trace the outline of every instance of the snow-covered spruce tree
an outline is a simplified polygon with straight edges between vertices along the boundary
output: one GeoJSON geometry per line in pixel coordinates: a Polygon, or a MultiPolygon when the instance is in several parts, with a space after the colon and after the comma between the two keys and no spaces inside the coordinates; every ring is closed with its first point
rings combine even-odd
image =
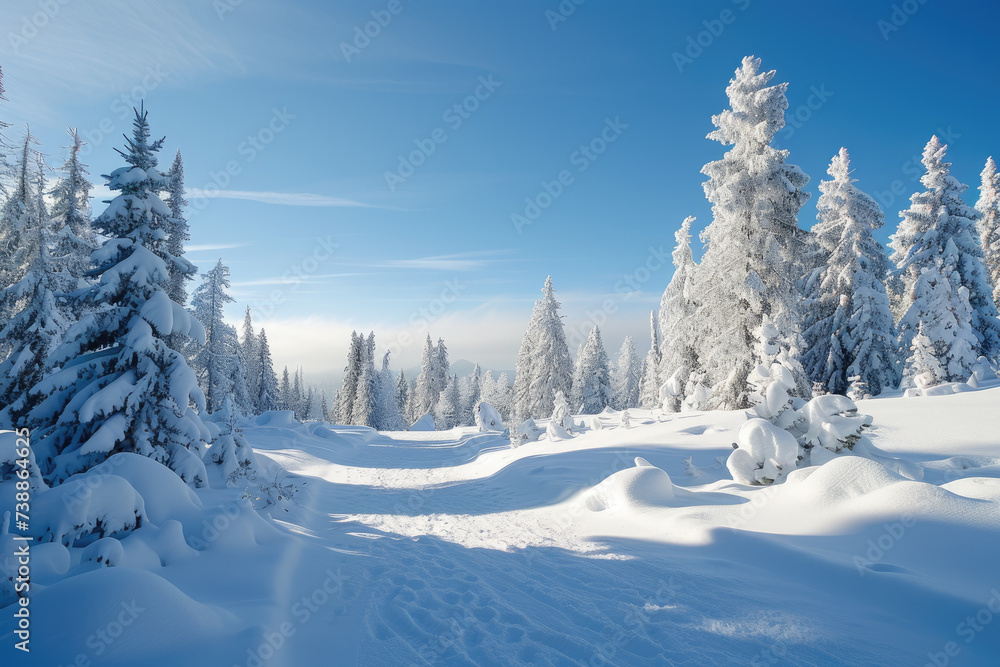
{"type": "Polygon", "coordinates": [[[326,392],[324,389],[321,393],[320,406],[320,413],[319,417],[322,421],[329,422],[330,418],[330,411],[326,392]]]}
{"type": "Polygon", "coordinates": [[[613,399],[610,383],[609,362],[601,337],[599,327],[593,327],[577,359],[573,384],[574,397],[573,402],[581,414],[597,414],[610,405],[613,399]]]}
{"type": "Polygon", "coordinates": [[[983,250],[976,232],[977,212],[965,204],[961,196],[967,187],[950,174],[950,163],[944,161],[947,147],[934,135],[925,147],[922,160],[927,172],[920,178],[925,190],[912,195],[910,208],[900,213],[902,219],[890,243],[893,253],[890,258],[896,265],[894,287],[896,294],[900,351],[908,351],[918,324],[915,287],[925,269],[936,265],[950,284],[955,295],[959,287],[966,287],[972,312],[971,326],[977,338],[975,353],[986,357],[995,363],[1000,359],[1000,322],[983,260],[983,250]],[[947,271],[944,257],[948,242],[953,242],[956,254],[953,264],[957,277],[947,271]]]}
{"type": "MultiPolygon", "coordinates": [[[[5,287],[17,284],[26,275],[30,257],[34,255],[32,244],[38,240],[37,231],[43,223],[42,211],[38,210],[38,199],[33,187],[35,181],[31,169],[35,154],[33,147],[36,142],[27,130],[20,151],[12,189],[0,212],[0,286],[5,287]]],[[[0,302],[0,323],[7,322],[21,307],[20,298],[14,293],[9,293],[0,302]]],[[[0,359],[12,352],[10,348],[0,347],[0,359]]]]}
{"type": "Polygon", "coordinates": [[[378,377],[374,364],[374,340],[373,335],[367,339],[362,335],[358,337],[361,343],[362,358],[361,363],[361,372],[358,378],[354,399],[352,403],[352,413],[350,421],[345,423],[378,428],[380,420],[378,394],[378,377]]]}
{"type": "Polygon", "coordinates": [[[292,408],[295,413],[297,419],[302,420],[303,414],[308,411],[302,367],[301,366],[296,368],[293,378],[292,385],[292,408]]]}
{"type": "Polygon", "coordinates": [[[661,384],[659,374],[661,366],[661,348],[659,330],[655,311],[650,312],[650,348],[642,364],[642,373],[640,383],[640,396],[639,403],[641,407],[650,409],[660,407],[659,392],[661,384]]]}
{"type": "MultiPolygon", "coordinates": [[[[4,196],[7,194],[4,181],[8,173],[7,157],[6,153],[7,145],[6,140],[1,131],[0,134],[0,196],[4,196]]],[[[3,84],[3,74],[2,67],[0,67],[0,101],[7,101],[3,84]]],[[[0,131],[10,126],[7,122],[0,120],[0,131]]]]}
{"type": "Polygon", "coordinates": [[[697,321],[695,315],[697,307],[695,283],[697,266],[693,259],[690,228],[696,218],[688,216],[675,234],[676,245],[672,255],[675,272],[661,299],[659,318],[659,330],[662,336],[660,352],[660,364],[657,376],[660,381],[656,386],[655,405],[660,405],[660,388],[663,383],[667,383],[668,394],[661,407],[674,412],[680,411],[684,398],[686,385],[692,374],[699,371],[697,346],[698,342],[697,321]]]}
{"type": "MultiPolygon", "coordinates": [[[[58,269],[67,273],[72,280],[71,289],[86,287],[91,280],[86,276],[91,267],[90,256],[97,246],[91,223],[89,195],[91,185],[86,168],[79,160],[79,153],[83,143],[74,127],[68,131],[71,138],[67,159],[61,168],[62,175],[52,192],[53,202],[51,209],[51,226],[53,230],[53,243],[52,256],[58,269]]],[[[67,310],[64,315],[68,317],[72,314],[67,310]]]]}
{"type": "Polygon", "coordinates": [[[995,162],[992,156],[987,161],[981,176],[980,197],[975,207],[979,215],[978,228],[988,280],[993,289],[993,298],[994,304],[1000,307],[1000,175],[997,171],[995,162]]]}
{"type": "Polygon", "coordinates": [[[229,269],[220,259],[212,270],[203,275],[204,281],[192,295],[192,312],[205,329],[205,344],[198,347],[191,363],[206,399],[206,408],[211,414],[219,409],[227,397],[236,398],[237,393],[246,395],[246,385],[236,329],[224,322],[224,306],[235,301],[226,291],[230,286],[229,269]]]}
{"type": "Polygon", "coordinates": [[[429,334],[426,339],[421,361],[421,370],[417,378],[412,398],[410,419],[414,421],[427,414],[433,414],[438,400],[440,391],[437,387],[437,363],[438,357],[436,348],[429,334]]]}
{"type": "MultiPolygon", "coordinates": [[[[926,362],[927,355],[934,355],[940,374],[935,373],[935,378],[945,382],[961,382],[969,377],[978,358],[975,348],[978,342],[972,329],[972,312],[967,289],[959,284],[960,278],[955,267],[959,254],[953,242],[949,240],[943,257],[934,264],[924,268],[913,289],[913,303],[907,315],[916,324],[915,331],[922,331],[929,343],[920,345],[916,360],[912,354],[908,357],[903,385],[908,387],[914,384],[918,375],[926,373],[932,366],[926,362]]],[[[914,352],[914,342],[910,338],[910,352],[914,352]]]]}
{"type": "Polygon", "coordinates": [[[435,412],[435,428],[438,430],[445,430],[453,428],[458,425],[458,421],[461,409],[457,375],[450,376],[444,389],[441,393],[439,399],[435,412]]]}
{"type": "MultiPolygon", "coordinates": [[[[750,407],[748,377],[762,361],[755,353],[754,332],[768,315],[785,338],[791,341],[797,334],[794,324],[797,299],[794,288],[801,242],[796,216],[809,196],[802,189],[809,180],[797,167],[786,162],[788,152],[770,146],[775,134],[785,125],[786,84],[769,85],[776,72],[760,72],[760,59],[746,56],[726,90],[731,107],[711,119],[717,129],[707,137],[733,147],[718,161],[708,163],[701,171],[709,178],[704,184],[705,195],[712,204],[713,220],[706,231],[711,241],[698,267],[698,348],[700,365],[707,370],[713,389],[709,407],[735,409],[750,407]]],[[[811,390],[804,371],[795,380],[804,396],[811,390]]]]}
{"type": "Polygon", "coordinates": [[[293,399],[289,373],[287,365],[283,369],[281,379],[279,385],[279,410],[293,410],[294,401],[293,399]]]}
{"type": "Polygon", "coordinates": [[[515,423],[531,418],[541,418],[552,414],[555,392],[560,391],[569,396],[572,388],[573,366],[566,340],[565,330],[559,311],[560,304],[556,299],[551,277],[548,276],[542,289],[543,297],[536,301],[516,359],[513,407],[513,416],[515,423]]]}
{"type": "Polygon", "coordinates": [[[243,325],[243,337],[240,342],[241,354],[244,364],[244,372],[246,380],[246,388],[249,399],[247,414],[257,413],[257,397],[259,397],[261,372],[257,337],[253,328],[250,308],[249,305],[246,309],[243,325]]]}
{"type": "Polygon", "coordinates": [[[231,396],[226,396],[216,413],[215,417],[220,425],[220,432],[206,453],[206,461],[218,466],[222,479],[226,481],[227,486],[235,486],[243,479],[250,480],[257,476],[258,463],[251,447],[238,427],[239,413],[231,396]]]}
{"type": "MultiPolygon", "coordinates": [[[[170,210],[170,215],[164,221],[165,240],[164,245],[168,257],[173,259],[167,263],[169,278],[167,292],[172,300],[183,305],[187,302],[187,282],[193,279],[197,269],[184,258],[184,243],[190,239],[189,229],[185,214],[185,208],[188,203],[185,197],[183,161],[179,149],[167,175],[166,191],[167,195],[165,202],[170,210]]],[[[179,345],[179,341],[170,340],[171,346],[179,345]]]]}
{"type": "Polygon", "coordinates": [[[344,377],[340,391],[339,409],[337,419],[339,423],[347,425],[353,423],[354,399],[358,390],[358,383],[362,373],[365,355],[365,343],[363,337],[355,331],[352,331],[346,366],[344,370],[344,377]]]}
{"type": "Polygon", "coordinates": [[[29,416],[49,458],[43,465],[51,479],[61,480],[97,464],[116,452],[134,452],[164,463],[192,485],[205,484],[205,468],[198,454],[210,435],[195,408],[204,410],[204,397],[185,359],[166,344],[166,338],[175,333],[204,340],[204,331],[195,318],[165,293],[169,277],[161,221],[170,211],[157,195],[166,179],[156,168],[156,153],[164,140],[151,141],[146,111],[136,109],[132,135],[121,154],[128,164],[107,176],[109,189],[119,193],[95,223],[108,240],[92,255],[97,282],[79,297],[87,314],[67,331],[64,342],[51,357],[62,368],[35,386],[30,392],[44,398],[29,416]]]}
{"type": "Polygon", "coordinates": [[[383,356],[381,369],[378,378],[378,398],[380,419],[379,430],[404,430],[407,424],[403,414],[405,403],[405,395],[401,397],[400,386],[395,375],[389,368],[390,358],[390,350],[383,356]]]}
{"type": "Polygon", "coordinates": [[[637,407],[639,403],[639,394],[641,375],[641,365],[631,337],[627,335],[620,349],[612,375],[613,408],[620,410],[637,407]]]}
{"type": "Polygon", "coordinates": [[[278,380],[273,368],[273,362],[265,331],[262,327],[256,341],[257,362],[255,368],[257,375],[255,379],[256,395],[256,410],[258,414],[269,411],[277,410],[279,397],[278,380]]]}
{"type": "Polygon", "coordinates": [[[43,398],[40,394],[28,393],[52,369],[48,358],[61,342],[64,334],[72,322],[59,306],[57,294],[64,293],[72,281],[67,274],[57,272],[49,253],[50,231],[44,223],[35,216],[30,216],[25,222],[26,228],[22,237],[26,244],[27,255],[24,275],[18,282],[0,291],[0,300],[13,305],[14,315],[0,330],[0,348],[11,352],[0,364],[0,407],[6,408],[0,417],[0,425],[8,428],[29,426],[25,418],[43,398]]]}
{"type": "Polygon", "coordinates": [[[884,216],[875,200],[856,188],[850,174],[849,153],[842,147],[827,169],[833,180],[821,181],[819,188],[822,193],[817,203],[817,222],[812,231],[825,259],[816,276],[810,283],[812,290],[805,298],[803,336],[807,344],[802,363],[811,380],[819,382],[828,393],[847,394],[853,376],[860,375],[872,395],[878,395],[884,388],[898,386],[896,334],[884,281],[888,261],[884,248],[873,236],[873,231],[883,226],[884,216]]]}
{"type": "Polygon", "coordinates": [[[931,340],[925,333],[925,322],[919,322],[917,331],[911,342],[910,353],[906,363],[906,373],[916,387],[921,388],[931,387],[946,382],[946,373],[939,359],[939,344],[931,340]]]}
{"type": "Polygon", "coordinates": [[[464,426],[471,426],[475,424],[475,408],[481,399],[481,391],[482,373],[480,365],[477,362],[471,374],[460,381],[460,402],[461,408],[460,412],[459,425],[464,426]]]}
{"type": "Polygon", "coordinates": [[[438,397],[445,388],[451,379],[450,365],[448,351],[443,339],[439,337],[438,341],[435,347],[435,360],[433,366],[434,388],[438,397]]]}
{"type": "Polygon", "coordinates": [[[395,386],[396,400],[400,413],[400,418],[402,422],[400,426],[401,431],[406,425],[410,418],[409,407],[410,409],[409,385],[404,372],[400,370],[395,386]]]}

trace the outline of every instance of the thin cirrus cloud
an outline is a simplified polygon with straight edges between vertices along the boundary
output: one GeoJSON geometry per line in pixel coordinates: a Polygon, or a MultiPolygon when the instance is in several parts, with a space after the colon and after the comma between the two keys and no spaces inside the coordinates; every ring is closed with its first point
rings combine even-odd
{"type": "Polygon", "coordinates": [[[500,262],[506,261],[496,256],[508,254],[510,250],[491,250],[489,251],[476,251],[429,257],[405,259],[379,260],[361,263],[361,265],[373,268],[404,269],[450,271],[474,271],[483,269],[500,262]]]}
{"type": "Polygon", "coordinates": [[[229,199],[250,201],[275,205],[307,207],[375,207],[372,205],[349,199],[309,193],[287,193],[263,191],[213,190],[205,190],[197,188],[189,188],[186,193],[192,198],[229,199]]]}
{"type": "Polygon", "coordinates": [[[199,244],[189,245],[185,247],[185,252],[196,252],[221,250],[245,247],[249,244],[241,243],[221,243],[217,244],[199,244]]]}

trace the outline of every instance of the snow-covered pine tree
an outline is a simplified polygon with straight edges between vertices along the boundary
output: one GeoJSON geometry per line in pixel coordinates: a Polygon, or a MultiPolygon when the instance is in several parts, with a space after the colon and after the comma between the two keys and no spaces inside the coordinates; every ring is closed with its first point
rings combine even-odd
{"type": "Polygon", "coordinates": [[[972,318],[967,289],[959,284],[960,278],[955,268],[958,252],[953,243],[949,241],[945,255],[923,270],[913,289],[913,303],[906,316],[913,322],[914,336],[918,330],[927,340],[916,345],[911,336],[909,352],[903,386],[911,386],[918,381],[917,376],[923,376],[922,381],[931,377],[927,372],[932,371],[935,382],[959,382],[967,379],[978,357],[973,349],[977,342],[971,326],[972,318]],[[928,361],[928,354],[936,359],[933,364],[928,361]]]}
{"type": "Polygon", "coordinates": [[[355,331],[352,331],[346,366],[344,370],[345,374],[340,392],[339,409],[337,417],[338,422],[345,425],[353,423],[354,407],[354,399],[358,391],[358,383],[362,373],[365,354],[365,343],[363,337],[355,331]]]}
{"type": "Polygon", "coordinates": [[[497,378],[495,384],[496,388],[495,403],[490,403],[501,415],[508,423],[512,420],[514,408],[514,388],[506,372],[502,372],[497,378]]]}
{"type": "Polygon", "coordinates": [[[30,392],[45,399],[29,415],[45,453],[44,464],[51,479],[61,480],[87,469],[118,452],[135,452],[166,464],[190,484],[205,484],[205,468],[198,453],[210,434],[195,409],[204,409],[204,398],[194,374],[182,356],[166,344],[166,338],[175,333],[204,340],[204,331],[195,318],[166,294],[168,274],[160,220],[170,212],[157,195],[167,180],[156,168],[156,154],[164,140],[151,141],[146,110],[136,109],[132,137],[126,139],[126,149],[119,152],[128,164],[107,176],[109,189],[119,193],[95,223],[108,240],[93,255],[95,284],[79,296],[87,313],[70,328],[51,360],[62,368],[37,384],[30,392]]]}
{"type": "MultiPolygon", "coordinates": [[[[178,259],[183,258],[185,242],[190,239],[189,228],[185,215],[185,209],[188,203],[185,198],[184,169],[181,154],[178,149],[168,174],[167,172],[166,202],[171,212],[164,225],[165,236],[165,246],[170,256],[178,259]]],[[[187,300],[186,284],[194,277],[195,269],[187,260],[168,264],[170,279],[168,285],[168,295],[177,303],[185,304],[187,300]]]]}
{"type": "Polygon", "coordinates": [[[471,426],[475,424],[475,408],[481,399],[481,393],[482,373],[480,365],[477,362],[470,376],[461,379],[460,384],[460,416],[458,425],[463,426],[471,426]]]}
{"type": "Polygon", "coordinates": [[[921,320],[917,327],[917,331],[912,339],[909,356],[906,363],[906,376],[915,386],[921,389],[934,386],[945,382],[946,374],[939,359],[939,346],[924,333],[925,325],[921,320]]]}
{"type": "Polygon", "coordinates": [[[361,372],[358,378],[353,402],[351,419],[347,423],[375,428],[379,428],[378,379],[374,364],[374,340],[373,335],[367,341],[362,334],[358,338],[361,344],[362,357],[361,362],[361,372]]]}
{"type": "Polygon", "coordinates": [[[1000,308],[1000,176],[997,172],[995,161],[991,155],[987,161],[981,176],[980,196],[975,207],[979,215],[978,228],[988,280],[993,289],[993,303],[1000,308]]]}
{"type": "MultiPolygon", "coordinates": [[[[82,288],[90,284],[86,274],[91,268],[90,255],[98,247],[91,224],[89,194],[91,186],[86,168],[79,160],[79,154],[83,143],[74,127],[68,131],[71,138],[68,156],[61,169],[62,175],[52,192],[51,224],[53,231],[53,259],[58,269],[67,273],[72,279],[71,289],[82,288]]],[[[74,315],[65,308],[64,315],[69,318],[74,315]]],[[[62,300],[68,304],[70,300],[62,300]]]]}
{"type": "MultiPolygon", "coordinates": [[[[0,285],[5,287],[15,285],[27,274],[29,259],[35,255],[32,244],[38,240],[37,231],[43,223],[42,213],[38,208],[38,198],[33,188],[35,180],[31,168],[36,152],[33,146],[36,142],[28,129],[20,149],[19,161],[16,166],[13,187],[0,212],[0,285]]],[[[0,302],[0,323],[8,322],[21,307],[20,297],[13,292],[5,295],[0,302]]],[[[0,358],[5,357],[13,350],[0,346],[0,358]]]]}
{"type": "Polygon", "coordinates": [[[226,480],[227,486],[235,486],[240,479],[253,479],[258,471],[258,463],[251,447],[238,427],[239,413],[232,396],[226,396],[216,413],[216,418],[220,426],[220,433],[206,453],[206,460],[218,466],[222,479],[226,480]]]}
{"type": "Polygon", "coordinates": [[[435,347],[435,359],[433,365],[434,388],[436,396],[440,397],[440,394],[451,380],[451,375],[448,351],[443,339],[439,337],[438,341],[435,347]]]}
{"type": "Polygon", "coordinates": [[[330,411],[326,392],[324,389],[321,393],[320,412],[320,419],[325,422],[329,422],[330,418],[330,411]]]}
{"type": "MultiPolygon", "coordinates": [[[[698,267],[699,364],[708,371],[713,389],[709,407],[735,409],[750,407],[748,379],[762,361],[755,352],[754,333],[768,315],[786,340],[793,341],[797,333],[794,325],[796,304],[795,275],[800,267],[794,258],[802,249],[796,215],[809,196],[802,190],[808,179],[797,167],[786,162],[788,152],[770,146],[775,135],[785,124],[787,84],[769,85],[776,72],[760,72],[760,59],[746,56],[726,90],[731,107],[711,119],[717,129],[707,137],[733,147],[720,160],[706,164],[702,171],[709,178],[703,185],[707,199],[712,203],[713,219],[706,231],[711,241],[698,267]]],[[[809,394],[809,384],[803,371],[795,381],[805,396],[809,394]]]]}
{"type": "Polygon", "coordinates": [[[260,393],[260,385],[261,371],[257,337],[254,332],[250,309],[247,305],[243,326],[243,336],[240,343],[244,365],[247,392],[249,399],[247,414],[258,413],[257,399],[260,393]]]}
{"type": "Polygon", "coordinates": [[[620,411],[639,406],[639,394],[641,375],[641,365],[631,337],[627,335],[620,349],[612,375],[612,393],[613,397],[612,406],[620,411]]]}
{"type": "Polygon", "coordinates": [[[279,387],[279,396],[278,405],[280,410],[292,410],[293,400],[290,379],[287,364],[283,369],[279,387]]]}
{"type": "Polygon", "coordinates": [[[577,360],[573,384],[574,397],[572,405],[577,407],[580,414],[595,414],[600,412],[611,404],[613,399],[610,383],[609,360],[602,341],[599,327],[595,326],[589,334],[586,342],[582,347],[577,360]]]}
{"type": "MultiPolygon", "coordinates": [[[[657,377],[661,381],[656,384],[655,395],[646,397],[649,404],[643,407],[660,406],[659,394],[662,383],[669,382],[678,390],[683,389],[692,373],[699,372],[697,345],[698,341],[697,320],[695,313],[698,307],[695,284],[697,267],[693,259],[690,230],[695,218],[689,215],[675,234],[676,245],[672,255],[675,271],[661,299],[658,324],[662,339],[659,355],[661,359],[657,377]]],[[[663,405],[666,410],[678,412],[684,399],[683,391],[673,391],[663,405]]]]}
{"type": "Polygon", "coordinates": [[[198,347],[191,363],[206,399],[207,412],[213,413],[220,408],[227,397],[236,398],[238,385],[242,385],[238,392],[246,394],[245,380],[236,329],[224,322],[224,306],[235,301],[226,291],[230,286],[229,269],[220,259],[212,270],[203,275],[204,282],[192,294],[192,312],[205,329],[205,344],[198,347]]]}
{"type": "Polygon", "coordinates": [[[22,236],[26,250],[24,276],[16,283],[0,291],[0,298],[6,305],[10,303],[15,315],[0,328],[0,349],[10,350],[10,354],[0,363],[0,407],[11,406],[0,415],[0,424],[7,428],[30,426],[24,418],[43,400],[41,395],[28,393],[51,369],[48,358],[61,342],[64,334],[72,322],[58,305],[57,294],[64,293],[72,281],[67,274],[57,272],[49,252],[50,232],[47,225],[32,212],[18,222],[25,226],[22,236]]]}
{"type": "Polygon", "coordinates": [[[421,370],[416,380],[416,385],[412,397],[410,420],[416,420],[427,414],[434,414],[440,391],[436,390],[437,376],[437,363],[438,359],[436,347],[428,333],[421,361],[421,370]]]}
{"type": "Polygon", "coordinates": [[[643,362],[640,386],[640,406],[649,409],[660,407],[659,392],[661,384],[659,374],[661,366],[661,347],[658,323],[655,310],[650,312],[650,336],[651,346],[643,362]]]}
{"type": "Polygon", "coordinates": [[[292,383],[290,408],[295,414],[297,419],[301,420],[302,414],[305,408],[305,397],[303,391],[303,384],[301,376],[301,367],[297,367],[293,375],[292,383]]]}
{"type": "Polygon", "coordinates": [[[273,368],[273,362],[268,343],[265,329],[261,328],[260,332],[256,339],[257,362],[254,368],[258,374],[254,384],[257,390],[256,399],[256,410],[258,414],[279,409],[278,404],[279,395],[278,380],[273,368]]]}
{"type": "MultiPolygon", "coordinates": [[[[1,131],[0,133],[0,196],[5,196],[7,193],[5,186],[4,180],[8,174],[7,156],[6,153],[7,145],[6,140],[1,131]]],[[[3,74],[2,67],[0,67],[0,101],[7,101],[3,84],[3,74]]],[[[0,120],[0,131],[10,126],[7,122],[0,120]]]]}
{"type": "Polygon", "coordinates": [[[829,164],[828,173],[833,179],[819,183],[821,195],[817,203],[817,222],[812,231],[824,262],[810,282],[811,292],[806,295],[803,336],[807,344],[801,363],[812,380],[820,382],[826,392],[846,395],[851,385],[851,377],[860,375],[872,395],[878,395],[885,388],[899,383],[895,329],[884,281],[888,261],[883,246],[874,239],[873,232],[884,224],[884,215],[875,200],[859,190],[850,174],[850,158],[846,149],[842,148],[829,164]]]}
{"type": "MultiPolygon", "coordinates": [[[[995,362],[1000,360],[1000,321],[983,260],[983,249],[976,232],[977,211],[965,204],[961,196],[967,187],[950,174],[950,163],[944,161],[947,147],[934,135],[925,147],[922,160],[927,172],[920,178],[925,190],[912,195],[910,208],[900,213],[902,219],[890,243],[893,253],[890,258],[896,265],[894,286],[899,316],[899,348],[908,351],[918,324],[915,286],[925,269],[936,265],[951,284],[952,292],[956,295],[959,287],[966,287],[972,312],[971,327],[977,339],[975,352],[995,362]],[[945,257],[948,242],[954,243],[957,255],[953,264],[957,277],[947,273],[945,257]]],[[[926,331],[933,341],[934,335],[926,331]]]]}
{"type": "Polygon", "coordinates": [[[552,414],[555,391],[560,391],[569,396],[572,388],[573,364],[569,352],[563,323],[559,311],[560,303],[556,300],[552,279],[548,276],[542,289],[543,297],[536,301],[516,359],[513,409],[514,422],[519,422],[531,418],[542,418],[552,414]]]}
{"type": "Polygon", "coordinates": [[[435,430],[445,430],[453,428],[458,425],[459,414],[461,409],[457,375],[453,375],[449,377],[448,381],[440,395],[438,403],[435,410],[435,430]]]}
{"type": "Polygon", "coordinates": [[[395,375],[389,367],[391,351],[387,351],[383,357],[378,379],[378,398],[380,418],[379,430],[404,430],[407,425],[403,412],[405,405],[405,397],[400,394],[400,386],[395,375]]]}

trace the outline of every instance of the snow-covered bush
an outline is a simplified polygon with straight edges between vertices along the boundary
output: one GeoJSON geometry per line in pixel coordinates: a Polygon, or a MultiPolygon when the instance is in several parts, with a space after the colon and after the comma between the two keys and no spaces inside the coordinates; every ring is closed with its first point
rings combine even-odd
{"type": "Polygon", "coordinates": [[[731,454],[726,464],[735,481],[751,485],[767,485],[784,480],[788,473],[797,467],[799,457],[799,444],[790,433],[761,418],[751,418],[741,428],[738,435],[738,446],[731,454]]]}
{"type": "Polygon", "coordinates": [[[258,468],[257,461],[252,449],[237,426],[238,418],[232,397],[227,395],[216,415],[221,431],[206,454],[207,461],[218,466],[222,477],[230,487],[238,485],[240,479],[251,479],[256,476],[258,468]]]}
{"type": "Polygon", "coordinates": [[[499,412],[486,402],[480,401],[474,409],[475,423],[480,433],[491,432],[502,432],[504,429],[503,420],[499,412]]]}
{"type": "Polygon", "coordinates": [[[92,475],[84,473],[73,476],[60,485],[34,495],[32,501],[32,526],[40,542],[59,542],[67,546],[84,546],[100,538],[123,535],[139,527],[148,520],[143,498],[127,480],[116,475],[92,475]]]}

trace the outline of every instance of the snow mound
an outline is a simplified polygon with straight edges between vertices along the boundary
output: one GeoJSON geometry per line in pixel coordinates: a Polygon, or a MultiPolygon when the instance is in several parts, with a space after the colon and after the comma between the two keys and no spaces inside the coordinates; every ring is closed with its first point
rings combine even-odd
{"type": "Polygon", "coordinates": [[[120,541],[111,537],[106,537],[98,540],[85,548],[81,556],[81,562],[91,562],[103,565],[109,567],[115,567],[123,564],[125,557],[124,549],[120,541]]]}
{"type": "Polygon", "coordinates": [[[282,427],[294,428],[302,425],[295,419],[293,411],[285,410],[278,410],[276,411],[267,411],[255,418],[255,424],[259,426],[282,427]]]}
{"type": "Polygon", "coordinates": [[[85,477],[98,479],[111,475],[116,475],[127,480],[143,499],[146,513],[153,522],[158,524],[170,518],[175,518],[201,508],[202,504],[195,492],[188,486],[170,469],[158,462],[147,457],[131,453],[118,453],[86,473],[85,477]]]}
{"type": "Polygon", "coordinates": [[[83,546],[98,538],[125,534],[146,523],[147,519],[143,497],[123,477],[107,474],[99,476],[84,474],[74,476],[55,488],[39,493],[34,497],[33,510],[33,521],[41,541],[56,541],[68,546],[83,546]]]}
{"type": "Polygon", "coordinates": [[[793,435],[764,419],[754,418],[747,421],[741,428],[738,434],[738,448],[732,452],[726,464],[735,481],[750,485],[766,485],[783,480],[789,472],[795,469],[798,457],[798,443],[793,435]]]}
{"type": "Polygon", "coordinates": [[[584,499],[588,509],[597,512],[619,508],[668,507],[674,499],[674,486],[668,474],[660,468],[653,466],[640,456],[635,459],[636,466],[614,473],[589,491],[584,499]]]}
{"type": "MultiPolygon", "coordinates": [[[[236,619],[227,611],[197,602],[157,575],[138,569],[119,567],[101,568],[71,578],[42,590],[32,597],[33,630],[41,637],[58,637],[58,641],[31,642],[33,664],[83,664],[75,661],[77,654],[89,649],[100,656],[100,664],[165,664],[163,656],[184,647],[219,641],[238,632],[236,619]],[[81,604],[85,604],[87,622],[80,622],[81,604]]],[[[0,626],[0,632],[9,632],[10,622],[5,620],[0,626]]]]}
{"type": "Polygon", "coordinates": [[[433,416],[428,413],[421,417],[409,427],[408,431],[435,431],[435,426],[433,416]]]}
{"type": "Polygon", "coordinates": [[[564,428],[554,421],[550,421],[546,427],[547,439],[554,442],[571,439],[572,435],[564,428]]]}
{"type": "Polygon", "coordinates": [[[850,455],[836,457],[822,466],[805,469],[806,475],[797,474],[790,477],[789,481],[794,482],[798,480],[797,491],[801,499],[824,504],[834,504],[869,494],[882,489],[907,480],[902,476],[890,470],[880,463],[863,457],[850,455]]]}

